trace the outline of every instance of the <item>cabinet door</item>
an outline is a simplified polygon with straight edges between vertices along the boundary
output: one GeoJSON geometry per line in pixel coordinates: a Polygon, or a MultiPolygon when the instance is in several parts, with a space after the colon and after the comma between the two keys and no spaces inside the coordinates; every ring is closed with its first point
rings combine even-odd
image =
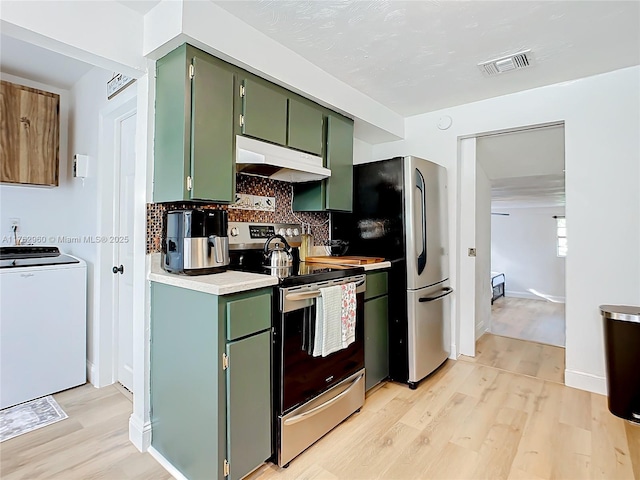
{"type": "Polygon", "coordinates": [[[191,127],[191,166],[192,188],[190,194],[190,199],[209,200],[225,202],[233,202],[235,187],[235,138],[233,132],[233,102],[234,80],[233,72],[213,63],[203,56],[193,57],[194,73],[192,87],[191,110],[192,114],[191,127]]]}
{"type": "Polygon", "coordinates": [[[367,391],[389,375],[388,327],[388,296],[383,296],[378,298],[366,301],[364,307],[365,353],[366,387],[367,391]]]}
{"type": "Polygon", "coordinates": [[[288,146],[299,150],[317,155],[322,155],[323,137],[323,115],[322,111],[290,97],[288,107],[288,146]]]}
{"type": "Polygon", "coordinates": [[[271,446],[271,343],[271,330],[227,344],[227,354],[229,358],[229,366],[227,370],[227,441],[228,459],[230,466],[230,479],[234,480],[242,478],[270,457],[272,453],[271,446]]]}
{"type": "Polygon", "coordinates": [[[352,211],[353,171],[353,121],[343,117],[332,116],[328,118],[327,133],[327,166],[331,171],[331,177],[327,178],[326,206],[327,210],[352,211]]]}
{"type": "Polygon", "coordinates": [[[58,186],[59,160],[59,95],[3,81],[0,85],[0,125],[2,125],[2,134],[0,138],[0,181],[4,182],[53,186],[58,186]]]}
{"type": "Polygon", "coordinates": [[[243,83],[244,88],[243,107],[244,123],[242,127],[242,134],[280,145],[286,145],[287,123],[287,98],[285,94],[280,92],[277,87],[257,82],[246,78],[243,83]]]}

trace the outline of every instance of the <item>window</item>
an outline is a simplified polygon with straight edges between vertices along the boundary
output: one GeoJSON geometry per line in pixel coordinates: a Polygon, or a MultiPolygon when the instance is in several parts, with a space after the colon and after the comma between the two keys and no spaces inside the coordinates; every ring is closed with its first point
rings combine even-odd
{"type": "Polygon", "coordinates": [[[566,257],[567,251],[566,225],[566,220],[564,216],[556,216],[557,226],[557,257],[566,257]]]}

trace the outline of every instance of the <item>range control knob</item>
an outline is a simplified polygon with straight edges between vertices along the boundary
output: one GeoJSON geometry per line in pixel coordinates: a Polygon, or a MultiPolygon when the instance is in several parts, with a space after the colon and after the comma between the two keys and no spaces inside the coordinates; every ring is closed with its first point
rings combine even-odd
{"type": "Polygon", "coordinates": [[[239,231],[237,227],[232,227],[230,231],[230,235],[233,237],[235,237],[239,235],[239,231]]]}
{"type": "Polygon", "coordinates": [[[277,231],[277,234],[284,236],[285,236],[285,230],[286,229],[282,228],[277,231]]]}
{"type": "Polygon", "coordinates": [[[300,233],[298,229],[296,228],[294,228],[293,231],[293,236],[297,236],[295,237],[299,236],[300,233]]]}
{"type": "Polygon", "coordinates": [[[293,232],[291,228],[287,228],[286,232],[286,236],[292,236],[293,232]]]}

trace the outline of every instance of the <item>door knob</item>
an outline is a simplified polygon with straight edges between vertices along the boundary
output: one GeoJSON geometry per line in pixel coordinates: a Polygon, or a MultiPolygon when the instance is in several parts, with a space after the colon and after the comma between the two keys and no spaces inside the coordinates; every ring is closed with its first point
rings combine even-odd
{"type": "Polygon", "coordinates": [[[121,265],[118,267],[114,266],[112,269],[112,272],[115,274],[119,273],[122,274],[124,273],[124,269],[123,265],[121,265]]]}

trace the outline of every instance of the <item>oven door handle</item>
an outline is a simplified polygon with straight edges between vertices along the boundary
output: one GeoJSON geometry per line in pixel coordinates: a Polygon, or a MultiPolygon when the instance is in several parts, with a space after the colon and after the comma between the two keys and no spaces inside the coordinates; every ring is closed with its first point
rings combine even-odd
{"type": "Polygon", "coordinates": [[[316,291],[313,291],[298,293],[287,294],[285,298],[287,299],[285,300],[295,301],[315,298],[319,297],[321,295],[319,290],[314,290],[316,291]]]}
{"type": "MultiPolygon", "coordinates": [[[[314,290],[312,291],[304,292],[287,294],[285,299],[291,301],[296,301],[316,298],[321,296],[320,290],[314,290]]],[[[365,282],[365,280],[356,283],[356,288],[362,286],[365,282]]]]}
{"type": "Polygon", "coordinates": [[[304,420],[304,419],[328,408],[335,403],[348,394],[364,376],[364,374],[361,374],[353,381],[349,387],[339,394],[326,402],[303,413],[294,416],[284,421],[284,425],[289,425],[297,423],[304,420]]]}

